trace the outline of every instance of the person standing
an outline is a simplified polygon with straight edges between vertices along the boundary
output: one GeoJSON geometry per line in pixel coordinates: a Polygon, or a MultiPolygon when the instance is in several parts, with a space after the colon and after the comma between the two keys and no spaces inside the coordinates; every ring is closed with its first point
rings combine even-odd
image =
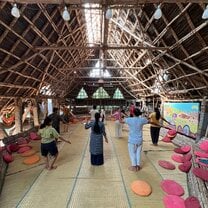
{"type": "Polygon", "coordinates": [[[120,138],[122,137],[122,116],[126,116],[121,112],[121,108],[117,108],[116,112],[112,115],[115,119],[115,137],[120,138]]]}
{"type": "Polygon", "coordinates": [[[95,108],[97,108],[96,105],[93,105],[93,109],[91,109],[89,113],[91,116],[91,120],[92,122],[95,118],[95,113],[97,113],[99,111],[95,108]]]}
{"type": "Polygon", "coordinates": [[[85,129],[87,129],[91,128],[90,139],[90,146],[91,160],[91,164],[94,165],[102,165],[104,164],[103,147],[103,137],[105,138],[105,142],[108,143],[108,141],[105,130],[105,126],[104,126],[103,122],[100,121],[100,113],[96,112],[95,115],[95,120],[91,121],[90,122],[85,124],[85,129]]]}
{"type": "Polygon", "coordinates": [[[141,163],[140,165],[141,159],[141,154],[143,139],[143,126],[146,124],[148,124],[148,119],[140,116],[142,114],[140,110],[136,108],[134,111],[134,117],[129,117],[124,119],[124,121],[129,127],[128,146],[129,155],[131,160],[131,167],[129,167],[129,170],[134,171],[139,171],[141,168],[141,163]]]}
{"type": "Polygon", "coordinates": [[[130,116],[131,117],[135,116],[134,115],[135,106],[133,102],[130,104],[129,110],[130,116]]]}
{"type": "Polygon", "coordinates": [[[158,108],[155,108],[153,113],[150,114],[149,117],[151,125],[150,127],[150,131],[152,142],[153,145],[157,146],[158,144],[160,129],[161,128],[160,121],[162,120],[166,122],[171,125],[167,120],[162,117],[158,108]]]}
{"type": "Polygon", "coordinates": [[[41,154],[44,158],[45,156],[46,166],[45,164],[46,169],[51,170],[56,168],[58,166],[54,166],[55,161],[56,162],[58,155],[58,150],[55,139],[59,139],[68,143],[71,144],[71,142],[70,141],[65,139],[59,135],[59,134],[51,125],[52,120],[48,117],[46,117],[44,121],[41,125],[39,130],[38,133],[41,137],[41,154]],[[50,165],[49,158],[49,153],[53,158],[51,163],[50,165]]]}
{"type": "Polygon", "coordinates": [[[53,109],[53,113],[48,116],[51,120],[52,122],[52,127],[56,129],[56,130],[60,135],[60,121],[64,122],[62,123],[66,123],[66,122],[59,114],[58,108],[54,107],[53,109]]]}
{"type": "Polygon", "coordinates": [[[103,109],[105,108],[101,109],[101,115],[100,113],[101,117],[101,121],[105,124],[105,120],[106,114],[105,113],[105,109],[103,109]]]}

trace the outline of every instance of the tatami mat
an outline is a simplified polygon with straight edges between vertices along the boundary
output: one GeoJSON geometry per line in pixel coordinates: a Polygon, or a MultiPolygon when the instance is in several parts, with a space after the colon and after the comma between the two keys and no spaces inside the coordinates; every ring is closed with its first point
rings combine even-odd
{"type": "Polygon", "coordinates": [[[160,208],[164,207],[162,201],[164,194],[160,187],[160,182],[164,179],[176,179],[183,186],[187,194],[183,197],[188,196],[186,180],[186,174],[179,172],[178,169],[171,171],[161,168],[158,164],[158,160],[164,159],[171,161],[174,145],[160,142],[157,147],[151,145],[149,133],[149,125],[144,128],[144,136],[145,140],[143,145],[142,162],[142,167],[141,171],[135,173],[128,170],[130,162],[127,145],[128,130],[123,131],[123,138],[119,139],[114,137],[114,123],[109,120],[106,126],[109,144],[104,143],[104,149],[105,165],[96,167],[90,164],[89,141],[89,130],[85,130],[82,124],[71,125],[69,132],[62,135],[66,138],[70,137],[72,144],[70,145],[63,142],[59,144],[60,152],[59,157],[57,162],[58,168],[51,171],[45,170],[41,159],[40,163],[30,167],[22,165],[19,157],[9,168],[2,194],[0,200],[0,208],[7,208],[17,207],[24,208],[83,208],[130,208],[160,208]],[[133,193],[130,188],[131,183],[136,180],[144,180],[150,184],[153,191],[151,195],[147,197],[141,197],[133,193]]]}

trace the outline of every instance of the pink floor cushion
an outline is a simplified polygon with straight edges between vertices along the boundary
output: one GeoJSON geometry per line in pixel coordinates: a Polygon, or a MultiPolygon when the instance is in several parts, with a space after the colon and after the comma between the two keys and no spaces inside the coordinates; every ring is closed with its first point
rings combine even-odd
{"type": "Polygon", "coordinates": [[[189,161],[187,161],[183,163],[178,166],[179,170],[181,170],[183,172],[188,173],[192,165],[193,164],[189,161]]]}
{"type": "Polygon", "coordinates": [[[163,142],[170,143],[171,141],[171,139],[167,136],[165,136],[162,140],[163,142]]]}
{"type": "Polygon", "coordinates": [[[183,156],[179,154],[173,154],[171,157],[174,161],[179,163],[183,163],[183,156]]]}
{"type": "Polygon", "coordinates": [[[25,138],[21,137],[17,139],[17,143],[20,145],[23,144],[27,144],[28,142],[27,138],[25,138]]]}
{"type": "Polygon", "coordinates": [[[199,157],[208,158],[208,153],[197,151],[194,152],[195,156],[199,157]]]}
{"type": "Polygon", "coordinates": [[[152,190],[151,186],[146,182],[145,181],[137,180],[138,181],[134,181],[131,185],[131,188],[134,193],[140,196],[149,196],[151,194],[152,190]]]}
{"type": "Polygon", "coordinates": [[[183,162],[190,161],[192,158],[192,154],[185,154],[182,159],[183,162]]]}
{"type": "Polygon", "coordinates": [[[19,147],[19,145],[17,144],[11,144],[7,146],[10,151],[10,152],[14,152],[18,151],[19,147]]]}
{"type": "Polygon", "coordinates": [[[160,187],[164,190],[163,191],[170,195],[182,196],[184,194],[184,190],[182,186],[173,180],[171,180],[165,179],[167,180],[163,180],[160,185],[162,186],[160,187]]]}
{"type": "Polygon", "coordinates": [[[177,133],[177,131],[173,129],[169,130],[168,130],[167,134],[169,134],[171,136],[175,136],[177,133]]]}
{"type": "Polygon", "coordinates": [[[171,138],[169,139],[174,139],[176,135],[173,135],[167,134],[167,137],[171,138]]]}
{"type": "Polygon", "coordinates": [[[203,141],[199,144],[200,149],[208,153],[208,140],[205,140],[203,141]]]}
{"type": "Polygon", "coordinates": [[[185,153],[181,148],[180,146],[179,148],[175,148],[174,151],[176,153],[181,154],[185,154],[185,153]]]}
{"type": "Polygon", "coordinates": [[[14,159],[12,155],[8,153],[4,154],[3,153],[3,158],[6,163],[9,163],[13,161],[14,159]]]}
{"type": "Polygon", "coordinates": [[[30,146],[27,146],[19,148],[18,153],[20,153],[20,154],[30,150],[32,148],[30,146]]]}
{"type": "Polygon", "coordinates": [[[40,140],[41,139],[39,135],[35,132],[30,132],[30,136],[29,136],[31,140],[40,140]]]}
{"type": "Polygon", "coordinates": [[[189,145],[184,145],[186,146],[182,146],[181,149],[182,151],[186,153],[190,152],[191,148],[191,146],[189,145]]]}
{"type": "Polygon", "coordinates": [[[205,167],[208,167],[208,158],[196,158],[196,162],[201,165],[205,167]]]}
{"type": "Polygon", "coordinates": [[[165,206],[165,208],[186,208],[185,205],[184,200],[178,196],[172,195],[167,195],[163,197],[163,202],[165,206]]]}
{"type": "Polygon", "coordinates": [[[160,166],[166,169],[173,170],[176,168],[175,165],[168,161],[163,160],[159,160],[158,163],[160,166]]]}
{"type": "Polygon", "coordinates": [[[185,200],[185,207],[188,208],[201,208],[200,203],[198,199],[199,198],[193,197],[195,196],[191,196],[186,199],[185,200]]]}
{"type": "Polygon", "coordinates": [[[201,168],[195,168],[192,170],[194,175],[205,181],[208,181],[208,170],[201,168]]]}

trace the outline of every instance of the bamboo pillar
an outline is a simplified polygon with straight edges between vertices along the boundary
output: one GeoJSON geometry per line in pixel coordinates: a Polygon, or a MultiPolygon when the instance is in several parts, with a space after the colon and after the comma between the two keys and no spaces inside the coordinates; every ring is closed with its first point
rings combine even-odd
{"type": "Polygon", "coordinates": [[[15,129],[14,133],[16,134],[22,132],[22,100],[20,98],[16,98],[14,102],[15,102],[15,129]]]}
{"type": "Polygon", "coordinates": [[[37,101],[36,99],[32,99],[33,106],[32,111],[33,109],[33,117],[34,125],[35,127],[39,126],[38,110],[37,101]]]}

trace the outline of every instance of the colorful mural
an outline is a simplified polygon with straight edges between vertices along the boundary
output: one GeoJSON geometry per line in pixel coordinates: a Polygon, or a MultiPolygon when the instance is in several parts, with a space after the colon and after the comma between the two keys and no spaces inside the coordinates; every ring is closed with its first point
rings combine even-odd
{"type": "Polygon", "coordinates": [[[167,123],[165,125],[171,128],[173,128],[177,130],[179,132],[181,132],[186,135],[196,138],[197,134],[199,118],[200,105],[201,104],[196,102],[194,103],[164,103],[164,115],[165,119],[169,121],[172,125],[173,126],[166,125],[167,123]]]}

